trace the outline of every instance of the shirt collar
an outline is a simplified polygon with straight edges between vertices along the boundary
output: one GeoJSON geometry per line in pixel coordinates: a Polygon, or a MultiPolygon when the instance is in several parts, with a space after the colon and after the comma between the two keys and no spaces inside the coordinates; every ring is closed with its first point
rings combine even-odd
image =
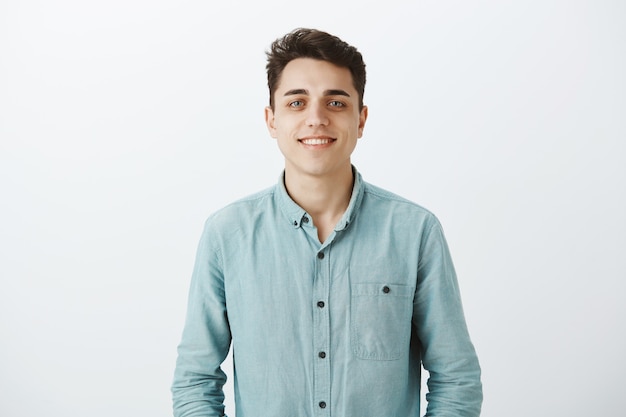
{"type": "MultiPolygon", "coordinates": [[[[284,182],[284,170],[280,176],[276,187],[277,193],[278,204],[289,222],[294,228],[298,228],[309,222],[310,216],[307,212],[291,199],[287,192],[284,182]]],[[[364,184],[361,175],[353,165],[352,167],[354,180],[352,192],[348,207],[340,220],[335,227],[335,231],[340,231],[346,229],[358,212],[362,199],[364,191],[364,184]]]]}

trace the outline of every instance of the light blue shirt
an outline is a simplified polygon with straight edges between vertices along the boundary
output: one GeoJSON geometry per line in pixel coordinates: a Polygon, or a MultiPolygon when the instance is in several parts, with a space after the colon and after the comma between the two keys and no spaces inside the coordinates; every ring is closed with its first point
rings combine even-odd
{"type": "Polygon", "coordinates": [[[320,243],[311,216],[290,198],[281,179],[276,186],[231,204],[208,218],[200,241],[190,289],[187,316],[178,355],[172,391],[175,417],[224,416],[223,391],[226,376],[220,367],[233,343],[235,401],[237,417],[405,417],[420,416],[420,364],[430,372],[427,416],[479,416],[482,400],[479,363],[466,327],[457,280],[440,224],[431,212],[407,200],[364,182],[355,168],[354,185],[348,209],[324,243],[320,243]]]}

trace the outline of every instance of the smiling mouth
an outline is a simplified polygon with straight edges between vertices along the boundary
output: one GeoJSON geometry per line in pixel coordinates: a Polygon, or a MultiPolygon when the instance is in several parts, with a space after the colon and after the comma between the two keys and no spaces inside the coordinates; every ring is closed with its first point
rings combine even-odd
{"type": "Polygon", "coordinates": [[[329,138],[305,138],[297,140],[301,143],[307,145],[321,145],[328,144],[335,141],[335,139],[329,138]]]}

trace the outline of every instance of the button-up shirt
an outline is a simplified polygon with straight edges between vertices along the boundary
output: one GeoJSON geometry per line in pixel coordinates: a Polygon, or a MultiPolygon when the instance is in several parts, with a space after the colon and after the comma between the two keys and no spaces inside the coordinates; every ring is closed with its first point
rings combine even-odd
{"type": "Polygon", "coordinates": [[[221,367],[232,343],[236,413],[238,417],[395,417],[420,416],[420,365],[429,371],[427,416],[479,416],[482,399],[479,364],[467,330],[456,276],[440,223],[429,211],[409,201],[362,181],[361,175],[354,168],[354,184],[348,208],[325,242],[321,243],[312,217],[289,197],[282,178],[276,186],[236,202],[208,217],[199,245],[190,288],[186,322],[180,344],[173,385],[174,414],[178,417],[224,416],[223,391],[226,376],[221,367]]]}

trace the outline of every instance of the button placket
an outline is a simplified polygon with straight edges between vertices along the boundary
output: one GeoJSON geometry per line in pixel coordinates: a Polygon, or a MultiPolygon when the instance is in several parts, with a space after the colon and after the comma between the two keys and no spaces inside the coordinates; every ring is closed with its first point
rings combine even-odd
{"type": "Polygon", "coordinates": [[[315,254],[315,267],[314,290],[314,341],[315,351],[313,360],[314,378],[314,402],[317,416],[329,416],[330,412],[329,401],[331,397],[330,388],[330,361],[328,356],[330,336],[330,311],[327,303],[330,284],[330,255],[329,257],[330,246],[327,246],[315,254]]]}

